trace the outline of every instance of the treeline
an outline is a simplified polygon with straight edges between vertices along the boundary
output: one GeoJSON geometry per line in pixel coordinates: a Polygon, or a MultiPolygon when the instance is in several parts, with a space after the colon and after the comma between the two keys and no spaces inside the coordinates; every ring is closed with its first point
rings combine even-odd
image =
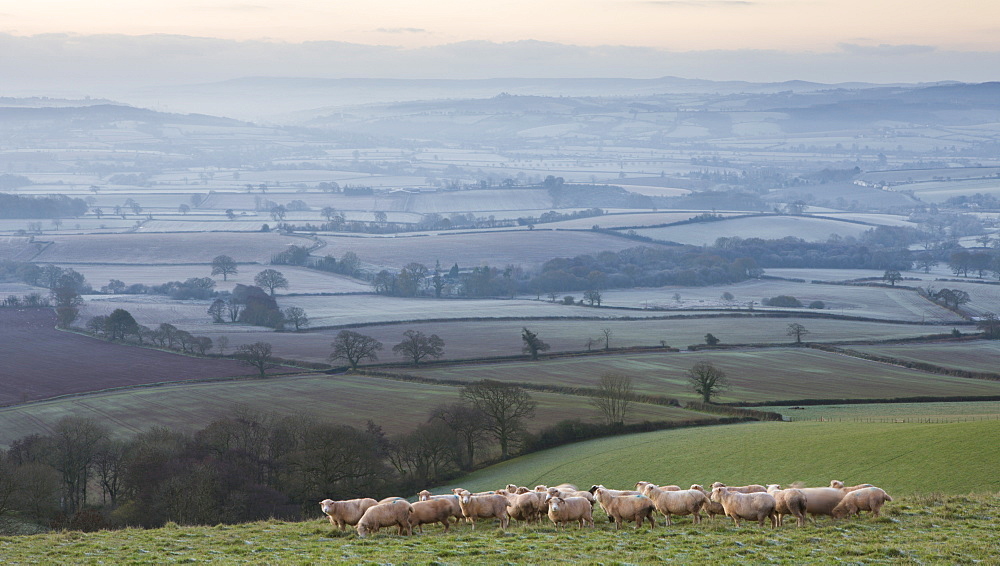
{"type": "Polygon", "coordinates": [[[89,207],[83,199],[75,198],[70,198],[64,195],[47,196],[43,197],[23,196],[0,193],[0,218],[12,219],[17,218],[49,218],[76,217],[84,215],[89,207]]]}

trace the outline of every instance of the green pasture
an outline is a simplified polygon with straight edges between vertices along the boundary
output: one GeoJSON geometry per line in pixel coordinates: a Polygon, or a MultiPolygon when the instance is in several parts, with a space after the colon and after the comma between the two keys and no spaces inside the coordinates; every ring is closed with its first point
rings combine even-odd
{"type": "Polygon", "coordinates": [[[957,422],[987,420],[1000,421],[1000,401],[973,401],[967,402],[888,403],[863,404],[808,405],[793,409],[787,406],[758,407],[759,410],[778,412],[793,421],[812,420],[849,421],[880,421],[884,420],[922,422],[957,422]]]}
{"type": "Polygon", "coordinates": [[[825,486],[834,478],[850,484],[871,483],[880,486],[890,494],[1000,492],[1000,421],[984,421],[940,424],[829,422],[766,422],[661,431],[587,441],[523,456],[473,473],[435,491],[445,491],[458,485],[473,491],[499,488],[509,483],[521,485],[572,483],[581,487],[600,483],[613,488],[626,489],[641,480],[685,486],[695,483],[706,485],[719,481],[732,485],[804,482],[808,486],[825,486]]]}
{"type": "MultiPolygon", "coordinates": [[[[391,433],[409,431],[415,425],[425,422],[431,410],[441,404],[459,402],[459,388],[451,386],[419,384],[361,376],[323,375],[168,385],[86,395],[57,400],[0,408],[0,446],[9,446],[12,441],[34,433],[47,434],[58,420],[66,416],[90,417],[104,423],[115,433],[126,435],[157,427],[188,431],[198,430],[213,420],[230,415],[237,405],[280,416],[308,416],[362,428],[370,418],[391,433]]],[[[537,414],[528,427],[535,430],[567,419],[578,418],[584,421],[601,421],[601,416],[585,397],[560,394],[531,392],[532,398],[538,403],[537,414]]],[[[628,422],[665,421],[714,418],[709,415],[666,406],[635,404],[628,422]]]]}
{"type": "Polygon", "coordinates": [[[1000,511],[997,495],[904,496],[887,504],[880,519],[864,517],[832,523],[825,520],[798,529],[791,520],[777,530],[745,524],[737,530],[730,521],[720,519],[694,526],[684,517],[668,528],[658,518],[655,530],[612,529],[598,509],[595,528],[556,530],[547,520],[537,527],[515,523],[505,532],[486,524],[473,531],[467,525],[457,525],[446,535],[438,525],[425,526],[423,535],[398,536],[390,529],[361,540],[352,532],[334,532],[324,518],[300,522],[268,521],[248,524],[187,527],[172,525],[158,529],[131,529],[90,533],[66,532],[0,538],[0,553],[6,564],[149,564],[210,562],[216,564],[318,564],[322,563],[464,565],[469,564],[659,564],[663,563],[744,565],[765,563],[780,564],[842,563],[857,564],[938,564],[995,563],[1000,537],[994,518],[1000,511]]]}
{"type": "Polygon", "coordinates": [[[849,345],[845,348],[867,353],[920,362],[951,368],[977,372],[985,372],[1000,373],[1000,341],[978,340],[976,341],[904,344],[849,345]]]}
{"type": "Polygon", "coordinates": [[[641,393],[664,395],[693,401],[696,397],[687,380],[687,370],[701,360],[709,361],[727,373],[731,388],[719,397],[720,402],[752,402],[812,399],[873,399],[923,396],[1000,395],[1000,382],[945,376],[804,348],[763,348],[722,351],[631,353],[495,363],[454,364],[399,371],[432,378],[471,381],[486,379],[577,387],[594,387],[604,373],[615,372],[631,376],[636,390],[641,393]]]}

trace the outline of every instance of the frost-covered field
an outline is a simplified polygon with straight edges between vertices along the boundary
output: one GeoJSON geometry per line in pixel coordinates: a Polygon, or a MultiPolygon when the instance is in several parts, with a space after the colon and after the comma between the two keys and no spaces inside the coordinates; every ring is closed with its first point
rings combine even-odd
{"type": "Polygon", "coordinates": [[[641,229],[637,230],[638,234],[660,240],[696,245],[711,245],[720,237],[729,237],[779,239],[788,236],[793,236],[809,241],[826,241],[832,233],[844,237],[848,236],[857,237],[872,227],[865,225],[822,218],[816,218],[805,216],[763,216],[665,227],[641,229]]]}
{"type": "Polygon", "coordinates": [[[143,264],[209,263],[218,255],[229,255],[238,262],[269,262],[271,256],[284,250],[290,245],[308,245],[308,240],[271,233],[242,234],[234,233],[220,233],[208,235],[182,233],[178,234],[131,234],[60,236],[45,237],[54,242],[33,260],[38,263],[120,263],[143,264]]]}

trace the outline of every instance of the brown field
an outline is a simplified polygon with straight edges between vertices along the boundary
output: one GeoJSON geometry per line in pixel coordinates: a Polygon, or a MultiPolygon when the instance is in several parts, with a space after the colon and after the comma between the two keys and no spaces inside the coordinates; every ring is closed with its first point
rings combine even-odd
{"type": "Polygon", "coordinates": [[[486,264],[501,268],[508,264],[526,266],[534,266],[556,257],[571,257],[582,254],[595,254],[602,251],[617,251],[637,246],[636,242],[613,236],[588,232],[567,232],[538,229],[532,231],[519,231],[441,235],[418,237],[323,237],[328,245],[318,253],[340,257],[344,252],[353,251],[364,262],[386,267],[399,268],[411,262],[420,262],[432,268],[438,260],[446,270],[456,263],[462,268],[471,268],[486,264]]]}
{"type": "Polygon", "coordinates": [[[719,398],[723,402],[754,402],[811,399],[872,399],[923,396],[1000,395],[1000,382],[937,375],[820,351],[794,348],[708,352],[649,353],[563,358],[551,360],[496,363],[472,363],[404,370],[408,373],[436,378],[466,380],[493,379],[568,386],[594,386],[605,372],[619,372],[632,376],[637,391],[669,396],[687,400],[695,398],[685,374],[696,362],[707,360],[726,372],[732,387],[719,398]]]}
{"type": "MultiPolygon", "coordinates": [[[[46,434],[59,419],[68,415],[92,417],[104,422],[118,434],[132,434],[157,426],[190,432],[203,428],[214,419],[231,415],[237,405],[272,414],[309,416],[363,428],[370,418],[390,433],[404,432],[423,421],[435,406],[459,401],[458,387],[412,383],[358,376],[335,375],[331,376],[290,376],[274,379],[182,384],[108,392],[12,407],[0,408],[0,447],[8,446],[14,440],[33,433],[46,434]]],[[[538,402],[537,414],[528,427],[534,431],[564,419],[577,418],[586,421],[597,421],[601,418],[585,397],[550,393],[531,392],[532,398],[538,402]]],[[[664,406],[633,404],[628,422],[668,420],[705,419],[713,416],[664,406]]]]}
{"type": "Polygon", "coordinates": [[[268,263],[272,255],[283,251],[289,245],[309,245],[309,240],[284,236],[274,233],[214,233],[209,235],[193,234],[134,234],[58,236],[44,237],[53,242],[32,260],[37,263],[108,263],[151,264],[210,263],[217,255],[228,255],[238,262],[253,262],[268,263]]]}
{"type": "MultiPolygon", "coordinates": [[[[405,361],[391,352],[391,347],[401,341],[403,332],[412,329],[428,335],[437,333],[445,342],[444,359],[464,359],[495,356],[516,356],[521,354],[521,329],[526,326],[552,347],[551,352],[582,351],[588,338],[598,341],[603,328],[612,329],[611,347],[658,346],[661,340],[682,349],[691,344],[703,344],[705,334],[710,332],[729,344],[750,343],[787,344],[793,340],[786,334],[788,324],[796,322],[804,325],[810,332],[805,339],[825,342],[905,338],[950,332],[951,326],[928,326],[797,318],[718,318],[619,320],[460,321],[370,325],[351,329],[374,337],[386,344],[378,359],[384,362],[405,361]]],[[[285,358],[324,363],[331,350],[330,344],[339,330],[321,330],[297,333],[249,332],[251,328],[226,325],[206,325],[198,328],[198,333],[213,337],[227,336],[233,346],[262,340],[272,343],[276,354],[285,358]]],[[[585,315],[592,310],[569,307],[569,312],[580,311],[585,315]]],[[[592,346],[595,350],[603,348],[603,340],[592,346]]]]}
{"type": "MultiPolygon", "coordinates": [[[[249,375],[255,373],[254,369],[232,360],[202,359],[158,350],[115,344],[73,333],[55,330],[55,314],[49,309],[0,309],[0,343],[4,343],[3,362],[0,366],[0,405],[11,404],[104,389],[162,382],[249,375]]],[[[272,372],[288,373],[290,368],[278,368],[272,372]]]]}

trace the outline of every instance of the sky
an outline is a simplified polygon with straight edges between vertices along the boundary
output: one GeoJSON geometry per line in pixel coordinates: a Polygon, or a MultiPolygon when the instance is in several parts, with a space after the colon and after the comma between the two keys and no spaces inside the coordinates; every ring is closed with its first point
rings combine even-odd
{"type": "Polygon", "coordinates": [[[204,83],[248,76],[423,78],[558,77],[613,77],[650,78],[668,76],[717,80],[848,82],[1000,81],[1000,0],[228,0],[0,0],[0,96],[59,90],[100,94],[115,85],[137,87],[204,83]]]}

